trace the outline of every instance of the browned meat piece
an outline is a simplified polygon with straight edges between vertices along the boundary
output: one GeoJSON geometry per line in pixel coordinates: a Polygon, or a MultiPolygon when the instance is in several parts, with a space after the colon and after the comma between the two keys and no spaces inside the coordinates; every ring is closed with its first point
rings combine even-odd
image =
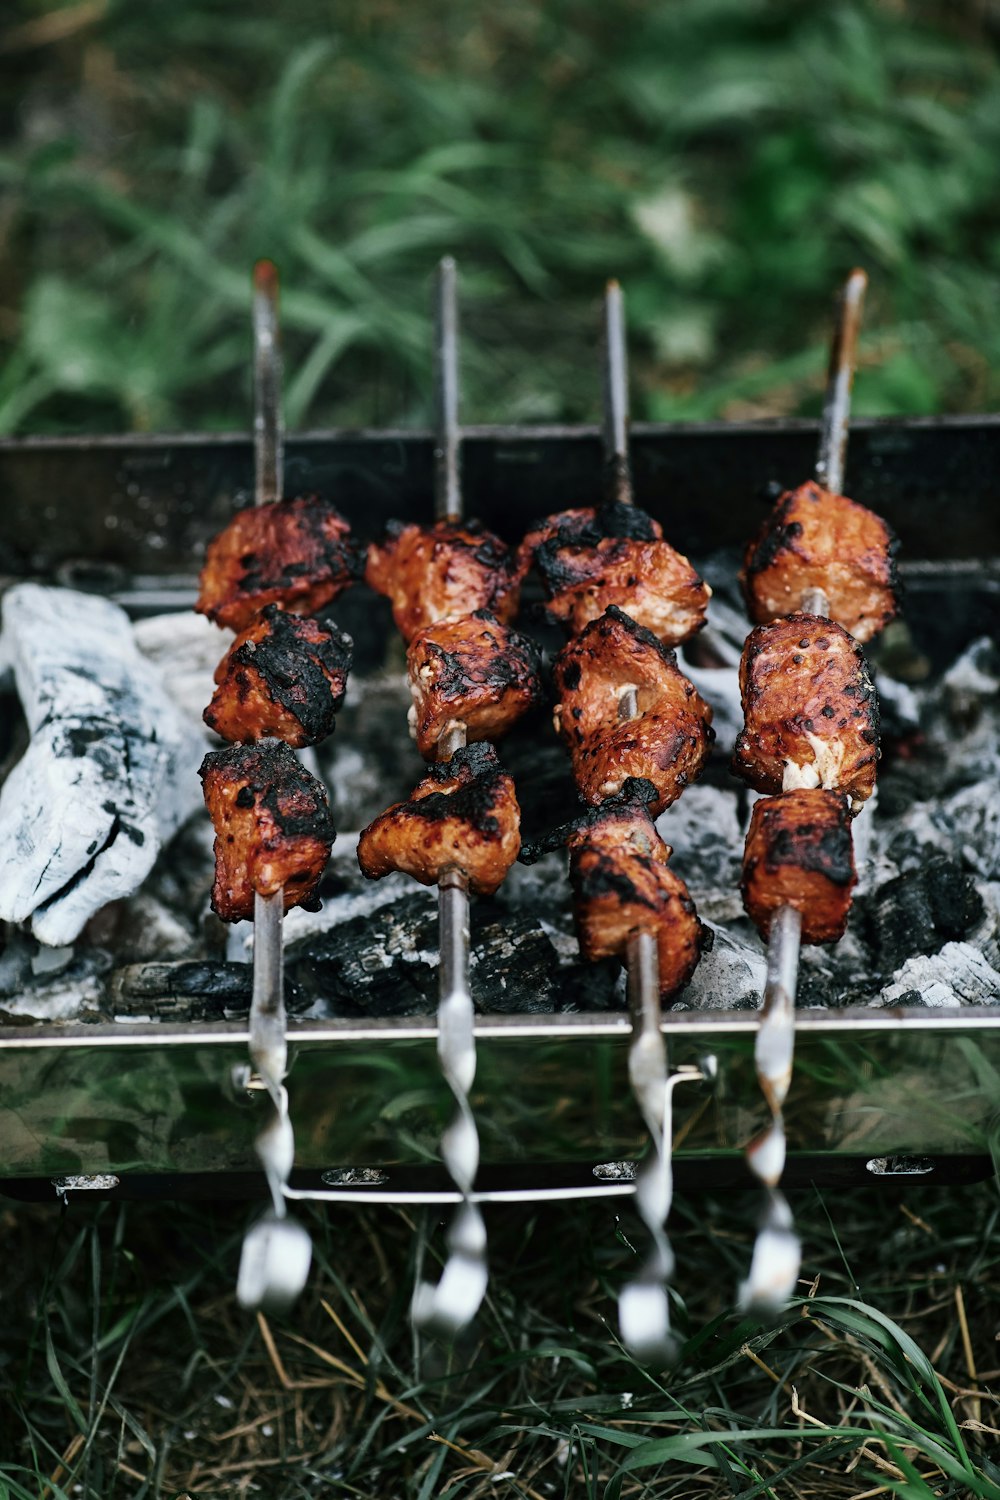
{"type": "Polygon", "coordinates": [[[398,870],[410,875],[424,885],[436,884],[444,870],[456,868],[467,876],[471,892],[489,896],[496,891],[520,851],[519,810],[512,778],[502,770],[492,745],[482,742],[457,751],[449,761],[433,764],[408,801],[392,805],[359,835],[358,858],[363,874],[373,880],[398,870]]]}
{"type": "Polygon", "coordinates": [[[296,905],[318,910],[315,892],[330,855],[335,832],[325,790],[301,765],[286,745],[234,747],[207,754],[200,769],[205,799],[216,833],[215,847],[216,869],[211,906],[223,920],[231,922],[253,918],[254,892],[273,896],[283,886],[285,911],[296,905]]]}
{"type": "Polygon", "coordinates": [[[633,802],[619,801],[604,806],[569,836],[570,873],[579,943],[583,957],[590,961],[613,956],[625,960],[629,934],[638,930],[652,932],[657,942],[661,998],[668,1001],[688,982],[701,956],[706,936],[684,882],[666,867],[671,850],[659,837],[647,810],[633,802]]]}
{"type": "Polygon", "coordinates": [[[515,616],[519,601],[519,585],[509,548],[496,536],[473,523],[440,522],[428,527],[390,523],[385,540],[369,546],[365,579],[374,590],[391,598],[395,624],[407,643],[422,628],[437,621],[464,617],[478,609],[488,609],[505,623],[515,616]]]}
{"type": "Polygon", "coordinates": [[[584,800],[594,805],[619,792],[627,778],[645,778],[655,786],[658,796],[650,808],[654,816],[670,805],[703,770],[713,739],[711,710],[677,667],[674,652],[614,605],[565,646],[552,666],[559,700],[555,708],[555,725],[571,752],[574,776],[584,800]],[[638,717],[622,719],[620,713],[623,692],[635,687],[638,717]]]}
{"type": "Polygon", "coordinates": [[[239,511],[208,547],[196,609],[220,625],[240,631],[248,627],[258,611],[271,602],[304,614],[314,613],[330,602],[357,576],[359,564],[356,548],[350,543],[348,524],[329,501],[318,495],[309,495],[239,511]]]}
{"type": "Polygon", "coordinates": [[[409,713],[411,730],[422,754],[429,759],[435,756],[438,739],[450,726],[465,725],[468,742],[497,738],[541,699],[538,652],[531,640],[499,622],[489,611],[481,610],[466,618],[427,625],[414,636],[407,651],[409,686],[414,701],[409,713]]]}
{"type": "Polygon", "coordinates": [[[284,612],[270,604],[236,639],[214,675],[218,688],[202,717],[224,740],[246,743],[275,736],[295,748],[316,744],[334,731],[335,716],[344,698],[353,649],[353,641],[330,621],[320,621],[284,612]]]}
{"type": "Polygon", "coordinates": [[[757,791],[769,793],[814,786],[846,792],[855,806],[868,798],[874,787],[878,748],[879,719],[877,698],[865,658],[858,644],[839,624],[799,612],[775,623],[757,627],[749,636],[741,659],[740,679],[745,725],[736,742],[732,770],[757,791]]]}
{"type": "Polygon", "coordinates": [[[522,576],[535,561],[549,597],[546,612],[577,634],[611,605],[617,605],[669,646],[686,640],[703,626],[710,592],[686,558],[663,541],[661,526],[638,507],[611,503],[597,510],[569,510],[549,517],[526,536],[517,555],[522,576]]]}
{"type": "Polygon", "coordinates": [[[805,592],[816,587],[827,595],[830,616],[863,643],[882,630],[897,612],[895,553],[899,544],[890,528],[877,515],[846,497],[826,491],[813,481],[782,495],[755,540],[748,547],[740,577],[750,616],[755,623],[767,623],[801,608],[805,592]]]}
{"type": "Polygon", "coordinates": [[[741,887],[745,908],[764,938],[768,937],[774,912],[783,905],[791,906],[802,914],[802,943],[821,944],[837,942],[844,934],[856,879],[848,798],[840,792],[815,789],[792,791],[755,803],[746,840],[741,887]]]}

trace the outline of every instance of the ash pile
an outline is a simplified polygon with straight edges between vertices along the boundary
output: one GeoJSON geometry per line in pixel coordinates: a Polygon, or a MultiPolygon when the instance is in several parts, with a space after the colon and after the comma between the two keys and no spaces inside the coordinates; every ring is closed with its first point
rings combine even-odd
{"type": "MultiPolygon", "coordinates": [[[[877,797],[855,824],[859,882],[847,933],[839,945],[802,950],[799,1007],[1000,1005],[1000,652],[988,637],[967,643],[945,670],[931,673],[900,624],[872,652],[883,720],[877,797]]],[[[250,1003],[252,925],[228,928],[209,911],[213,831],[201,803],[196,771],[208,738],[200,719],[219,649],[218,631],[195,617],[174,615],[117,627],[122,649],[152,663],[166,697],[142,708],[158,715],[166,750],[146,821],[76,832],[96,849],[63,883],[47,910],[69,912],[113,844],[146,868],[137,893],[101,906],[72,941],[61,941],[54,916],[4,923],[0,963],[0,1020],[9,1024],[168,1020],[184,1022],[243,1018],[250,1003]]],[[[318,770],[329,789],[339,832],[316,914],[296,909],[286,920],[287,1005],[292,1016],[366,1018],[432,1015],[437,1003],[437,915],[435,894],[398,874],[370,884],[356,865],[357,831],[415,783],[424,765],[405,729],[409,704],[401,646],[385,643],[371,599],[358,600],[356,618],[345,622],[363,647],[335,735],[318,752],[318,770]]],[[[716,590],[706,632],[684,653],[683,666],[714,710],[717,743],[706,773],[657,823],[714,941],[673,1009],[751,1010],[760,1006],[765,974],[765,949],[743,910],[739,889],[743,841],[753,797],[729,772],[729,755],[741,722],[736,665],[747,629],[723,567],[704,567],[716,590]]],[[[516,865],[495,897],[472,903],[472,978],[477,1008],[484,1013],[606,1012],[625,1008],[624,975],[617,962],[582,963],[575,936],[564,853],[551,853],[532,866],[516,865]]],[[[9,785],[0,804],[0,840],[11,879],[30,825],[36,860],[58,859],[76,811],[73,795],[57,791],[53,759],[24,768],[25,751],[40,703],[19,704],[11,672],[0,676],[0,774],[9,785]],[[35,802],[14,784],[20,775],[35,802]]],[[[526,843],[580,811],[568,765],[545,708],[517,726],[502,747],[502,761],[515,777],[526,843]]],[[[7,631],[0,641],[0,675],[12,656],[7,631]]]]}

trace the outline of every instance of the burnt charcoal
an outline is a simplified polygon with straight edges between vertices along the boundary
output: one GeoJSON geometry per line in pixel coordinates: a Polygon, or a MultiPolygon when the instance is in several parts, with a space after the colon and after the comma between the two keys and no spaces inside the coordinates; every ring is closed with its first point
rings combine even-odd
{"type": "MultiPolygon", "coordinates": [[[[111,990],[116,1015],[123,1018],[130,1014],[153,1015],[163,1019],[188,1020],[218,1019],[247,1015],[252,993],[252,968],[250,964],[220,961],[183,960],[176,962],[157,962],[128,965],[115,971],[112,977],[111,990]]],[[[296,981],[285,978],[285,1007],[291,1015],[300,1014],[310,1003],[296,981]]]]}
{"type": "MultiPolygon", "coordinates": [[[[335,1015],[373,1018],[435,1013],[438,1001],[438,922],[436,901],[428,895],[412,894],[288,948],[285,967],[305,989],[335,1015]]],[[[558,960],[552,944],[536,920],[517,916],[499,916],[495,908],[475,903],[472,908],[471,979],[477,1009],[485,1013],[524,1013],[554,1009],[558,960]]]]}
{"type": "Polygon", "coordinates": [[[880,971],[886,974],[894,973],[912,954],[936,954],[945,943],[963,938],[984,917],[983,903],[972,880],[957,864],[941,855],[931,855],[914,868],[880,886],[873,896],[859,899],[867,938],[876,954],[880,971]]]}
{"type": "Polygon", "coordinates": [[[26,1021],[53,1022],[83,1022],[107,1020],[108,977],[112,961],[110,955],[101,949],[91,948],[78,951],[69,963],[61,967],[56,974],[49,972],[28,979],[4,997],[3,1010],[13,1024],[22,1024],[26,1021]]]}
{"type": "Polygon", "coordinates": [[[471,985],[477,1011],[485,1013],[514,1014],[550,1012],[555,1009],[558,990],[558,959],[553,945],[533,918],[508,915],[487,916],[483,908],[472,907],[472,930],[471,985]]]}
{"type": "Polygon", "coordinates": [[[597,1013],[626,1010],[627,1006],[623,967],[617,959],[609,958],[588,963],[576,962],[561,970],[561,1003],[558,1008],[562,1013],[597,1013]]]}

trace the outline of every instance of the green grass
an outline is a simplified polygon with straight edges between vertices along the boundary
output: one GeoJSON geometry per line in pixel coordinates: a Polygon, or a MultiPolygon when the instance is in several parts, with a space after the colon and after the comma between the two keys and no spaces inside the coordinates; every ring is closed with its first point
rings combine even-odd
{"type": "Polygon", "coordinates": [[[491,1214],[492,1289],[472,1334],[455,1350],[414,1338],[406,1313],[419,1257],[441,1253],[440,1225],[386,1209],[312,1215],[318,1257],[308,1291],[292,1315],[269,1322],[238,1313],[232,1291],[245,1208],[72,1207],[8,1209],[0,1224],[8,1284],[0,1477],[10,1498],[82,1495],[85,1500],[260,1493],[282,1500],[314,1495],[474,1496],[821,1496],[1000,1497],[996,1333],[1000,1265],[996,1188],[864,1190],[845,1200],[802,1192],[795,1206],[805,1242],[803,1298],[771,1327],[732,1311],[733,1288],[746,1267],[752,1233],[752,1194],[679,1201],[671,1227],[678,1256],[675,1316],[682,1343],[678,1365],[668,1373],[641,1370],[617,1343],[614,1296],[642,1247],[632,1210],[592,1204],[491,1214]]]}
{"type": "Polygon", "coordinates": [[[512,0],[504,7],[299,0],[279,7],[235,0],[136,7],[118,0],[67,8],[84,20],[67,40],[39,45],[37,26],[55,0],[12,0],[0,24],[1,98],[18,106],[0,153],[4,194],[1,328],[11,347],[0,383],[0,431],[245,426],[248,269],[255,256],[272,255],[284,271],[291,425],[407,423],[427,418],[428,287],[432,264],[446,250],[460,257],[466,313],[466,418],[476,420],[593,419],[600,394],[594,366],[600,285],[612,273],[627,285],[637,415],[665,419],[805,412],[817,408],[831,288],[856,261],[873,275],[857,409],[882,413],[994,408],[1000,399],[1000,326],[994,314],[1000,228],[994,169],[1000,147],[1000,83],[989,11],[979,6],[858,0],[804,7],[793,0],[632,0],[620,5],[512,0]]]}

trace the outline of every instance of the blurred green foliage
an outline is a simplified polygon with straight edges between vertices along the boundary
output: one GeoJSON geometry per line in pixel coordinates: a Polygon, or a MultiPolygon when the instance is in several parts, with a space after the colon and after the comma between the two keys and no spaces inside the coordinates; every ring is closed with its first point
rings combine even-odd
{"type": "Polygon", "coordinates": [[[873,277],[855,408],[867,414],[987,409],[1000,405],[1000,319],[996,318],[1000,239],[1000,82],[989,0],[934,6],[909,0],[614,0],[513,0],[491,8],[455,1],[209,0],[7,0],[0,23],[0,97],[11,125],[0,146],[0,332],[9,350],[0,378],[0,432],[246,426],[249,269],[255,256],[271,255],[283,272],[290,425],[406,424],[428,418],[429,285],[434,260],[451,251],[462,265],[466,421],[593,419],[600,395],[595,361],[601,284],[612,273],[626,284],[637,417],[671,420],[815,412],[818,406],[832,288],[855,262],[873,277]]]}

